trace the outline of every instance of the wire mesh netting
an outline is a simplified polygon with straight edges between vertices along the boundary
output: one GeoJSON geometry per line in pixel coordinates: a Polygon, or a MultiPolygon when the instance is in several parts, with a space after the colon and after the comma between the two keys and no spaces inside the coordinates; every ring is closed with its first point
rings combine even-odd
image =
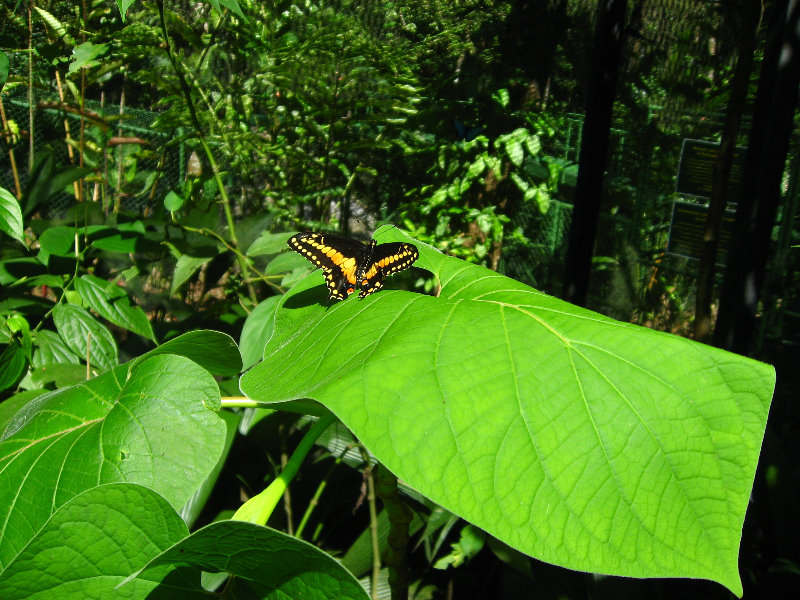
{"type": "MultiPolygon", "coordinates": [[[[695,261],[666,252],[675,187],[682,143],[687,138],[718,141],[726,102],[725,83],[735,63],[742,22],[741,4],[682,0],[640,0],[628,3],[624,48],[617,92],[590,295],[591,307],[616,317],[679,332],[689,323],[694,301],[695,261]]],[[[536,110],[555,112],[562,126],[555,134],[550,150],[566,167],[545,213],[535,204],[524,204],[511,217],[498,267],[503,272],[549,293],[560,294],[580,146],[582,117],[573,113],[583,105],[591,61],[591,33],[598,5],[595,0],[550,0],[539,3],[509,3],[505,23],[479,23],[485,30],[468,28],[472,15],[462,15],[467,39],[458,39],[464,50],[447,76],[454,84],[437,90],[447,101],[479,104],[477,91],[488,74],[478,72],[471,83],[465,64],[480,54],[523,52],[529,68],[518,72],[529,78],[536,110]],[[515,27],[550,33],[550,37],[525,35],[526,47],[503,46],[502,38],[515,27]],[[477,39],[486,29],[494,33],[482,41],[497,47],[478,47],[477,39]]],[[[144,214],[183,183],[189,159],[180,132],[160,132],[152,127],[159,115],[143,107],[123,107],[88,99],[82,107],[63,104],[54,84],[34,97],[33,156],[29,155],[27,137],[29,106],[25,93],[2,97],[7,118],[20,133],[0,146],[0,186],[24,190],[30,161],[45,151],[62,167],[83,165],[93,170],[80,192],[70,183],[50,200],[47,212],[58,217],[79,197],[101,203],[106,210],[121,209],[144,214]]],[[[310,53],[300,57],[280,55],[286,70],[270,71],[249,83],[267,90],[255,98],[251,121],[238,124],[245,130],[258,130],[267,149],[258,157],[266,167],[236,181],[239,199],[255,199],[250,207],[240,200],[237,215],[245,215],[254,206],[261,210],[264,188],[275,197],[293,194],[305,202],[308,184],[316,195],[305,204],[309,206],[323,195],[301,160],[311,155],[310,165],[336,163],[351,168],[348,155],[324,156],[325,138],[311,139],[308,132],[326,121],[317,114],[302,123],[308,144],[287,160],[276,134],[262,132],[278,121],[289,121],[291,87],[314,84],[299,112],[312,111],[311,101],[328,98],[328,89],[344,77],[346,69],[335,60],[338,80],[313,71],[322,62],[310,53]]],[[[776,229],[775,269],[790,270],[797,266],[797,158],[787,168],[785,200],[776,229]]],[[[778,332],[787,317],[800,313],[800,284],[791,280],[782,290],[773,286],[771,304],[764,309],[781,313],[767,319],[778,332]]],[[[365,13],[358,3],[336,2],[339,17],[348,11],[370,22],[373,34],[389,27],[393,18],[412,21],[413,13],[385,14],[380,3],[370,3],[365,13]]],[[[364,107],[350,110],[371,88],[372,65],[356,61],[361,85],[339,90],[342,125],[364,107]]],[[[236,80],[235,61],[224,55],[232,49],[222,43],[208,54],[216,69],[236,80]]],[[[302,37],[317,26],[298,7],[291,16],[292,36],[302,37]]],[[[232,152],[223,160],[240,161],[221,165],[222,170],[240,175],[258,161],[244,153],[231,159],[232,152]]],[[[191,24],[197,7],[189,3],[173,3],[172,8],[191,24]]],[[[355,21],[329,20],[332,41],[342,38],[342,28],[355,21]]],[[[70,19],[70,2],[51,6],[57,19],[70,19]]],[[[408,181],[395,191],[368,190],[377,197],[402,193],[419,182],[408,181]]],[[[25,73],[25,54],[12,56],[12,71],[25,73]]],[[[367,194],[353,186],[349,191],[359,207],[367,194]]],[[[37,31],[33,46],[47,46],[46,34],[37,31]]],[[[375,213],[359,215],[361,222],[378,216],[374,203],[364,202],[375,213]]],[[[739,142],[745,144],[749,121],[745,114],[739,142]]],[[[432,62],[437,46],[419,54],[432,62]]],[[[441,132],[423,131],[419,134],[441,138],[441,132]]],[[[328,191],[345,189],[325,182],[328,191]]],[[[269,70],[275,66],[268,60],[261,65],[269,70]]],[[[701,205],[704,198],[686,198],[701,205]]]]}
{"type": "MultiPolygon", "coordinates": [[[[103,106],[100,102],[87,100],[82,109],[63,103],[57,98],[38,98],[34,106],[33,156],[30,155],[27,135],[18,136],[15,143],[0,146],[0,185],[8,189],[24,191],[28,182],[30,164],[49,156],[60,169],[82,166],[91,171],[82,190],[71,182],[48,200],[47,212],[49,217],[58,217],[78,200],[78,194],[83,194],[82,199],[100,202],[106,210],[119,209],[144,214],[170,190],[178,186],[183,179],[183,145],[170,143],[170,136],[151,128],[158,113],[129,107],[103,106]]],[[[29,118],[29,104],[26,98],[13,97],[4,99],[4,109],[11,128],[27,133],[29,118]]]]}

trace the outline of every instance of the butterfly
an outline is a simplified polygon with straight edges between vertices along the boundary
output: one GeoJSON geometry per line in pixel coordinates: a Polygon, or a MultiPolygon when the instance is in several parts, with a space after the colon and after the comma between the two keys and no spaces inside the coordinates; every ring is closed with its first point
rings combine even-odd
{"type": "Polygon", "coordinates": [[[373,239],[367,245],[356,240],[333,234],[305,232],[292,236],[287,243],[292,249],[308,259],[314,264],[322,268],[329,293],[329,300],[344,300],[352,294],[356,288],[360,288],[359,297],[364,298],[382,288],[384,277],[408,268],[416,261],[419,255],[416,246],[406,243],[393,243],[379,244],[373,239]]]}
{"type": "Polygon", "coordinates": [[[474,140],[477,136],[481,134],[484,129],[484,126],[475,126],[467,128],[465,124],[459,120],[454,118],[453,123],[457,133],[459,140],[468,142],[474,140]]]}

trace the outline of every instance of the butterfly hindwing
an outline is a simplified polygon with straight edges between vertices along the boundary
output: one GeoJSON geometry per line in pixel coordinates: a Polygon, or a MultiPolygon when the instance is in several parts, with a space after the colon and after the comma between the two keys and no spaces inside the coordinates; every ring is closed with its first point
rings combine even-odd
{"type": "Polygon", "coordinates": [[[288,245],[323,270],[326,285],[329,291],[329,300],[344,300],[358,288],[362,289],[358,297],[362,298],[381,289],[384,277],[409,267],[418,257],[418,251],[414,245],[403,243],[391,243],[377,245],[373,239],[366,245],[358,241],[333,234],[307,232],[294,235],[288,241],[288,245]]]}
{"type": "Polygon", "coordinates": [[[415,246],[405,243],[388,243],[375,246],[368,264],[364,265],[363,271],[359,275],[360,299],[382,289],[384,277],[403,270],[411,266],[418,257],[418,252],[415,246]]]}

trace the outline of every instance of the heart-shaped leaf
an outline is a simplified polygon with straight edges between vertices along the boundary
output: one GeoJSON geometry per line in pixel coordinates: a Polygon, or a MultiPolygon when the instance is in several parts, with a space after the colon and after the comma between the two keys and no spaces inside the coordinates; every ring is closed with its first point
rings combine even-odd
{"type": "MultiPolygon", "coordinates": [[[[94,487],[78,494],[54,512],[28,542],[4,566],[0,578],[0,593],[4,600],[46,600],[52,598],[153,598],[159,596],[149,595],[162,581],[168,569],[164,568],[129,581],[117,591],[117,586],[142,566],[188,534],[186,525],[166,500],[148,488],[136,485],[116,483],[94,487]]],[[[195,586],[185,574],[180,583],[184,589],[191,589],[195,595],[169,596],[173,598],[195,598],[204,592],[199,584],[199,574],[194,575],[195,586]]]]}
{"type": "Polygon", "coordinates": [[[226,433],[225,423],[215,414],[220,405],[220,394],[216,383],[208,372],[187,358],[173,354],[149,357],[130,368],[123,365],[81,384],[40,396],[30,401],[10,420],[0,440],[0,523],[0,565],[7,564],[38,531],[57,509],[79,493],[103,483],[129,482],[148,486],[166,498],[177,510],[186,502],[212,470],[222,450],[226,433]]]}
{"type": "Polygon", "coordinates": [[[166,564],[195,566],[199,570],[214,572],[225,571],[237,577],[227,592],[232,597],[254,598],[280,600],[337,599],[342,598],[367,600],[368,596],[355,577],[336,560],[311,544],[269,528],[242,521],[222,521],[204,527],[178,543],[150,562],[142,571],[145,575],[148,569],[166,564]]]}
{"type": "MultiPolygon", "coordinates": [[[[620,322],[555,299],[491,271],[443,255],[412,240],[420,249],[419,265],[432,271],[442,284],[439,298],[393,290],[325,306],[321,273],[312,274],[286,295],[276,314],[273,336],[265,351],[265,360],[241,377],[241,389],[251,398],[266,402],[311,397],[333,411],[388,468],[426,496],[517,549],[545,561],[577,570],[637,577],[686,577],[714,579],[741,595],[737,563],[739,541],[774,384],[774,370],[767,365],[671,335],[620,322]]],[[[381,241],[401,240],[401,234],[384,232],[381,241]]]]}

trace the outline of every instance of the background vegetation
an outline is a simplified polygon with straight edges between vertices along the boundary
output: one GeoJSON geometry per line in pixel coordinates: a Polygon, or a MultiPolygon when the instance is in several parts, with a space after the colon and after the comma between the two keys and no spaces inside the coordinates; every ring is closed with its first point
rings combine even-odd
{"type": "MultiPolygon", "coordinates": [[[[558,296],[561,289],[597,3],[583,0],[528,2],[427,1],[119,2],[68,2],[4,2],[0,38],[9,73],[0,97],[3,136],[0,183],[19,204],[25,237],[0,239],[0,386],[6,419],[36,395],[87,380],[188,331],[203,328],[225,332],[239,342],[245,369],[260,361],[278,299],[310,271],[304,258],[282,252],[289,232],[308,229],[334,231],[365,239],[382,223],[393,223],[438,249],[558,296]]],[[[736,4],[650,0],[633,3],[629,10],[590,296],[590,308],[622,320],[688,336],[692,328],[697,263],[665,252],[681,144],[685,138],[718,140],[731,88],[741,16],[736,4]]],[[[411,565],[419,597],[484,597],[503,589],[512,598],[533,578],[540,593],[573,597],[651,592],[722,596],[725,592],[710,584],[634,582],[585,576],[523,558],[480,535],[425,499],[415,498],[426,521],[416,523],[411,565]]],[[[796,391],[790,372],[772,407],[784,428],[769,430],[742,548],[744,589],[768,590],[796,574],[799,557],[796,501],[786,494],[798,481],[788,472],[798,418],[786,402],[796,391]]],[[[370,517],[359,505],[364,466],[360,456],[344,459],[339,438],[322,449],[269,524],[343,556],[354,551],[370,517]],[[316,506],[322,480],[329,498],[308,518],[297,515],[298,507],[316,506]]],[[[245,415],[218,483],[197,519],[199,526],[226,514],[276,476],[306,424],[296,414],[258,410],[245,415]]],[[[796,361],[798,302],[795,151],[786,166],[785,202],[775,226],[773,264],[757,342],[759,356],[780,365],[796,361]]],[[[393,284],[435,295],[438,282],[420,268],[393,284]]],[[[239,396],[238,378],[224,369],[215,372],[224,395],[239,396]]],[[[747,103],[752,106],[765,36],[761,27],[747,103]]],[[[747,114],[739,142],[746,143],[747,114]]]]}

